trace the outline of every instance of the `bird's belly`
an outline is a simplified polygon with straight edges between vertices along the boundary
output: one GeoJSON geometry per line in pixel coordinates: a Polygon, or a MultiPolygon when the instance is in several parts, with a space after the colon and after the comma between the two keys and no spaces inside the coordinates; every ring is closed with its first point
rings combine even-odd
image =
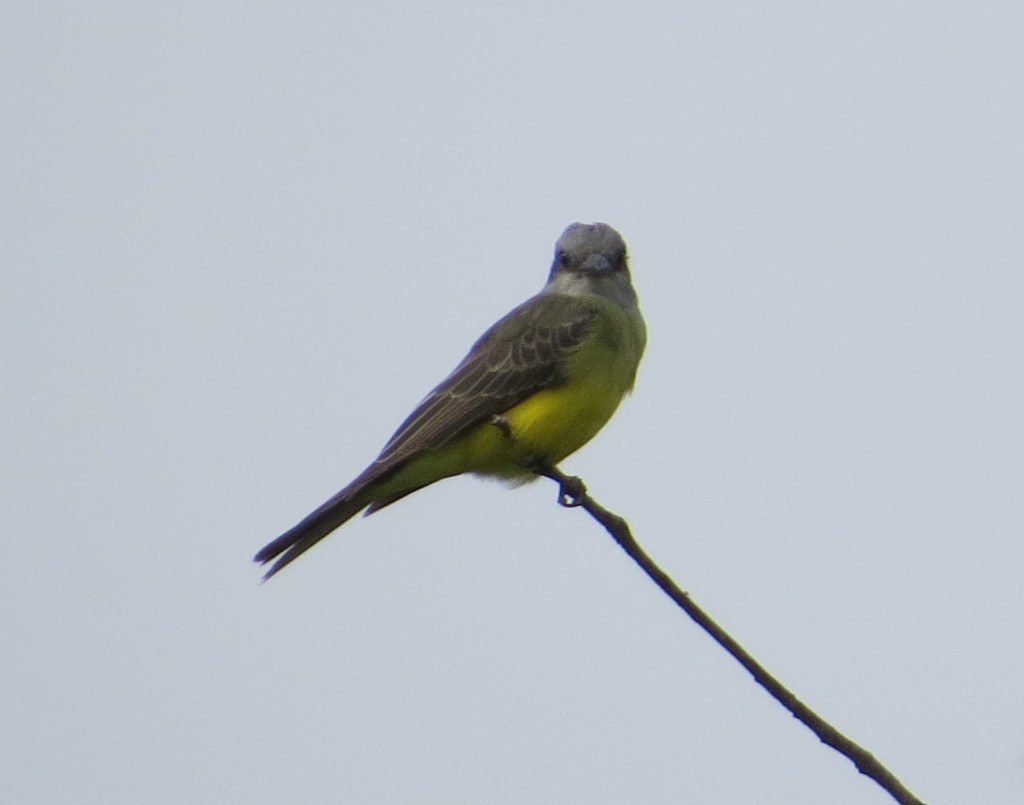
{"type": "Polygon", "coordinates": [[[543,458],[553,464],[558,462],[587,443],[609,420],[622,398],[622,392],[610,386],[600,378],[588,378],[556,389],[539,392],[508,411],[505,415],[513,442],[526,456],[543,458]]]}

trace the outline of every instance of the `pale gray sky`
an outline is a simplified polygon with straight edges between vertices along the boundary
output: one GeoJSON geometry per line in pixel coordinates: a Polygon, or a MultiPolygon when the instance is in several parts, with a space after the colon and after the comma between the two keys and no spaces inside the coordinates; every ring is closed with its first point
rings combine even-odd
{"type": "Polygon", "coordinates": [[[97,803],[763,803],[860,805],[891,800],[785,713],[659,593],[585,514],[558,509],[550,482],[513,491],[469,479],[447,481],[344,529],[263,587],[250,555],[350,480],[485,327],[543,284],[556,235],[572,220],[606,220],[626,236],[651,336],[636,392],[602,436],[568,461],[688,592],[812,706],[874,752],[928,803],[1024,802],[1024,539],[1021,346],[1024,249],[1024,6],[1009,2],[940,3],[860,3],[9,3],[2,15],[2,441],[6,580],[0,593],[0,788],[18,805],[97,803]]]}

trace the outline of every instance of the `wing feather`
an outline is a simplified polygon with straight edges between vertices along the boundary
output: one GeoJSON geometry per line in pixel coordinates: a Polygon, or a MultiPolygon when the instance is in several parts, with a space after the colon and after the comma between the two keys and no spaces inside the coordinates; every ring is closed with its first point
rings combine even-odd
{"type": "Polygon", "coordinates": [[[538,391],[564,383],[564,359],[587,335],[597,315],[597,308],[585,301],[569,296],[541,294],[511,312],[483,335],[453,372],[425,398],[393,435],[370,470],[374,477],[380,477],[422,451],[440,447],[481,423],[509,409],[538,391]]]}

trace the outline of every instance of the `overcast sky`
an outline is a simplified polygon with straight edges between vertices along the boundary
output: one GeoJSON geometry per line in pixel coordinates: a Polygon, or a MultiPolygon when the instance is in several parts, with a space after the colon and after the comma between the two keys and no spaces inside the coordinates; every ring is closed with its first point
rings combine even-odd
{"type": "Polygon", "coordinates": [[[626,237],[651,339],[635,392],[603,434],[563,464],[623,516],[666,570],[800,697],[875,754],[929,804],[1024,802],[1024,566],[1022,318],[1024,251],[1024,7],[1018,2],[449,2],[428,3],[7,3],[0,19],[2,64],[0,325],[5,579],[0,592],[0,789],[17,805],[341,803],[762,803],[858,805],[892,800],[782,710],[650,583],[584,513],[558,508],[550,481],[514,490],[468,478],[446,481],[343,529],[264,586],[250,556],[357,475],[417,401],[452,368],[484,328],[542,286],[556,237],[570,221],[608,221],[626,237]]]}

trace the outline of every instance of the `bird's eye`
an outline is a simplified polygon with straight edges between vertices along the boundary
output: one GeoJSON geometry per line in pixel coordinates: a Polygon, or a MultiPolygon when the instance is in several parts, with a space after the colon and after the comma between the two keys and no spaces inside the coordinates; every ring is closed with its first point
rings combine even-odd
{"type": "Polygon", "coordinates": [[[569,267],[571,260],[569,254],[565,251],[559,251],[557,258],[558,262],[561,267],[565,268],[569,267]]]}

